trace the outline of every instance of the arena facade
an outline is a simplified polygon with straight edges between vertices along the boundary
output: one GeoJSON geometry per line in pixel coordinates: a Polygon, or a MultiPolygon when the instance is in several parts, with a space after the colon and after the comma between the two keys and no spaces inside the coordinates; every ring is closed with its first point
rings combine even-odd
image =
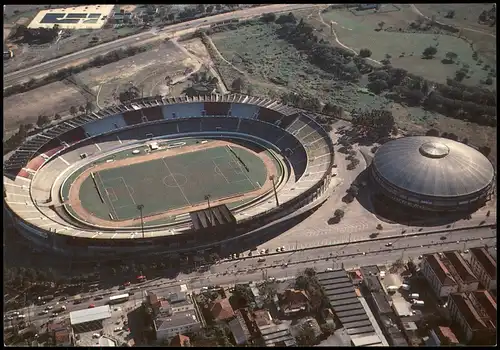
{"type": "Polygon", "coordinates": [[[272,100],[236,94],[178,98],[150,97],[63,121],[30,137],[4,160],[4,203],[19,233],[39,247],[77,258],[125,255],[139,251],[160,252],[197,250],[230,244],[234,240],[251,242],[253,238],[264,233],[266,228],[312,209],[328,198],[333,165],[333,145],[328,133],[305,112],[272,100]],[[213,156],[199,155],[213,162],[215,167],[190,168],[184,159],[175,164],[175,159],[162,156],[167,170],[145,170],[137,169],[126,175],[120,161],[139,166],[143,157],[153,157],[164,152],[170,156],[182,156],[183,150],[193,151],[191,163],[196,164],[196,152],[214,152],[213,156]],[[163,190],[154,184],[159,178],[168,189],[168,196],[157,195],[155,205],[145,202],[139,216],[137,196],[142,195],[141,201],[153,201],[154,191],[146,193],[148,188],[163,190]],[[88,203],[100,203],[102,213],[89,209],[85,214],[84,195],[93,192],[95,197],[88,203]],[[225,186],[202,179],[203,175],[225,183],[225,186]],[[108,182],[120,178],[112,191],[108,182]],[[119,177],[104,171],[119,171],[119,177]],[[150,184],[154,186],[141,185],[141,179],[150,184]],[[169,218],[161,217],[163,210],[169,218]],[[165,176],[154,177],[163,171],[165,176]],[[194,172],[194,177],[185,176],[194,172]],[[247,185],[233,185],[241,182],[247,185]]]}
{"type": "Polygon", "coordinates": [[[493,189],[495,175],[493,166],[487,158],[474,148],[459,142],[444,138],[425,136],[400,137],[381,146],[377,151],[372,161],[370,174],[376,185],[375,190],[394,201],[418,209],[430,211],[470,211],[482,206],[489,199],[493,189]]]}

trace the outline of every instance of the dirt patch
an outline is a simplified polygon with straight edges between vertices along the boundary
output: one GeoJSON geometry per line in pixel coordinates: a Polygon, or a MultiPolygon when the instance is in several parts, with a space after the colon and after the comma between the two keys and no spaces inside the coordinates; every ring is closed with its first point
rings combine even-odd
{"type": "Polygon", "coordinates": [[[86,104],[85,97],[77,90],[60,82],[56,82],[24,93],[11,96],[4,99],[4,137],[7,137],[16,131],[21,123],[36,123],[37,117],[42,114],[52,117],[57,113],[63,116],[67,114],[71,106],[77,107],[86,104]]]}
{"type": "Polygon", "coordinates": [[[116,103],[120,92],[132,84],[139,88],[143,96],[150,96],[156,94],[168,76],[174,79],[185,74],[186,68],[194,68],[197,63],[180,51],[175,45],[170,42],[156,43],[154,48],[145,52],[104,66],[99,68],[93,68],[78,74],[77,77],[81,80],[88,86],[99,92],[98,97],[98,106],[102,108],[108,105],[116,103]]]}
{"type": "MultiPolygon", "coordinates": [[[[134,219],[118,221],[104,220],[96,217],[82,206],[79,196],[79,192],[82,184],[92,173],[101,171],[149,161],[165,157],[198,151],[215,147],[223,147],[229,145],[233,148],[242,148],[258,157],[262,159],[269,174],[278,175],[276,167],[272,159],[264,152],[257,153],[247,148],[225,141],[214,141],[206,145],[202,144],[176,149],[171,149],[131,159],[125,159],[109,163],[100,164],[84,171],[71,185],[68,202],[73,210],[87,223],[99,226],[117,228],[136,225],[140,219],[134,219]]],[[[149,216],[143,219],[146,222],[154,221],[198,210],[206,207],[204,203],[192,206],[172,210],[159,214],[149,216]]],[[[272,182],[267,178],[265,183],[257,190],[236,197],[240,201],[260,196],[268,192],[272,189],[272,182]]],[[[226,198],[210,201],[216,205],[234,202],[236,198],[226,198]]]]}

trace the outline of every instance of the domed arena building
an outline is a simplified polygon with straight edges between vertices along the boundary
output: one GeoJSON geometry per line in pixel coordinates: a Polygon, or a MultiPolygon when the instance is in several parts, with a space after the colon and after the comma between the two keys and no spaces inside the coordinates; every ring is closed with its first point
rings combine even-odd
{"type": "Polygon", "coordinates": [[[475,149],[462,143],[448,139],[428,136],[413,136],[402,138],[388,142],[378,149],[372,161],[370,174],[376,185],[375,191],[395,201],[420,210],[441,211],[470,211],[482,206],[490,197],[493,186],[495,174],[493,166],[485,156],[475,149]]]}

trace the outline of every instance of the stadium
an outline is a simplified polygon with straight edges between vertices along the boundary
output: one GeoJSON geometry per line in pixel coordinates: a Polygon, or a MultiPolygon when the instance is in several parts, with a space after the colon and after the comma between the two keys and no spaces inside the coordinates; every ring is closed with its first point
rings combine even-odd
{"type": "Polygon", "coordinates": [[[372,161],[370,174],[375,185],[375,192],[379,193],[394,201],[419,210],[440,212],[467,211],[473,210],[483,205],[490,198],[494,182],[494,168],[488,159],[476,149],[459,142],[444,138],[425,136],[400,137],[381,146],[377,151],[372,161]]]}
{"type": "Polygon", "coordinates": [[[252,242],[255,237],[265,234],[266,229],[315,208],[328,198],[333,165],[333,144],[327,132],[308,113],[275,101],[237,94],[215,95],[173,98],[150,97],[65,120],[29,137],[4,159],[4,202],[18,232],[39,247],[76,258],[124,255],[141,251],[156,253],[190,251],[229,246],[235,242],[252,242]]]}

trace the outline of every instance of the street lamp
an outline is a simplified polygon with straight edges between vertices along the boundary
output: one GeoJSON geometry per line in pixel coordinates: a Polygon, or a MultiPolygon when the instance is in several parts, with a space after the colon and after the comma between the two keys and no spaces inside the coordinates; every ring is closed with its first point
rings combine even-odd
{"type": "Polygon", "coordinates": [[[275,195],[276,205],[279,206],[278,196],[277,195],[275,183],[275,175],[270,175],[268,179],[272,181],[274,194],[275,195]]]}
{"type": "Polygon", "coordinates": [[[141,225],[142,238],[144,238],[144,228],[143,215],[143,211],[144,205],[142,204],[138,204],[137,207],[140,213],[141,225]]]}
{"type": "Polygon", "coordinates": [[[207,202],[209,213],[209,221],[211,225],[213,225],[212,220],[213,222],[212,217],[210,204],[210,200],[211,196],[212,195],[208,194],[204,196],[204,199],[208,201],[207,202]]]}

